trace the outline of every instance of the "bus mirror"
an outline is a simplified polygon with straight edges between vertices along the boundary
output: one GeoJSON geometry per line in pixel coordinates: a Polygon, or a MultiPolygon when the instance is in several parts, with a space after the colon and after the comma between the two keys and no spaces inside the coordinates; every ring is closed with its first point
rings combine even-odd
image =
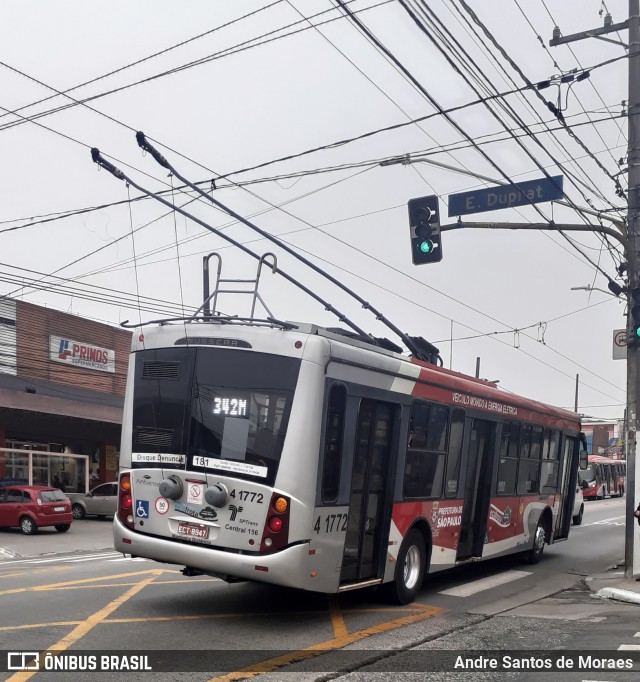
{"type": "Polygon", "coordinates": [[[580,470],[586,470],[588,467],[588,453],[586,450],[582,450],[579,454],[579,466],[580,470]]]}

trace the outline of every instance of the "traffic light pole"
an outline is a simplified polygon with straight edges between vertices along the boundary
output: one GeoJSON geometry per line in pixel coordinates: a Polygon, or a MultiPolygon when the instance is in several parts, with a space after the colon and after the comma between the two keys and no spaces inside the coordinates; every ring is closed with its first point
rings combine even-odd
{"type": "MultiPolygon", "coordinates": [[[[554,31],[554,38],[550,42],[551,47],[589,37],[601,38],[604,34],[629,28],[628,50],[629,61],[628,82],[628,200],[627,229],[625,250],[627,263],[629,301],[628,306],[627,331],[628,339],[635,335],[634,301],[640,286],[640,111],[640,0],[629,0],[629,21],[615,25],[606,20],[604,28],[563,37],[554,31]]],[[[640,398],[639,351],[636,338],[627,345],[627,465],[625,544],[625,578],[640,574],[640,540],[637,536],[636,525],[633,513],[640,498],[640,481],[635,473],[638,459],[638,396],[640,398]]]]}

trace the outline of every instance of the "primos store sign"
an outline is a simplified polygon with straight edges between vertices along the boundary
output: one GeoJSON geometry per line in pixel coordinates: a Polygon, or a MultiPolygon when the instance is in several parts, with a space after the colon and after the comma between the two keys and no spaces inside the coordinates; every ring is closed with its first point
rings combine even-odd
{"type": "Polygon", "coordinates": [[[50,335],[50,359],[56,362],[73,365],[82,368],[105,372],[115,373],[115,350],[102,348],[89,343],[77,341],[62,337],[50,335]]]}

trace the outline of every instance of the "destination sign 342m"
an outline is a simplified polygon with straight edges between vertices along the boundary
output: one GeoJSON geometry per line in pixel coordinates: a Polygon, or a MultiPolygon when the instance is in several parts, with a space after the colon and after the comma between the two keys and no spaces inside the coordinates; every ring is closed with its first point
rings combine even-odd
{"type": "Polygon", "coordinates": [[[554,176],[554,177],[498,186],[449,195],[448,216],[450,217],[502,209],[557,200],[563,198],[563,176],[554,176]]]}

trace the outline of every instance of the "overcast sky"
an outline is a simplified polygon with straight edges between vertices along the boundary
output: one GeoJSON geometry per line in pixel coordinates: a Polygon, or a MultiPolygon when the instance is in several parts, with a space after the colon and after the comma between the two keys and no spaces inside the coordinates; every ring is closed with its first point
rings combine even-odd
{"type": "MultiPolygon", "coordinates": [[[[538,231],[457,230],[443,233],[443,262],[415,267],[411,262],[407,200],[437,193],[444,223],[456,222],[447,215],[448,195],[510,180],[518,182],[562,174],[566,204],[603,211],[602,225],[613,227],[624,215],[625,199],[616,195],[616,178],[625,190],[626,139],[627,62],[623,45],[592,39],[553,48],[548,46],[555,24],[564,35],[601,27],[608,9],[615,23],[626,20],[627,0],[486,0],[403,0],[355,0],[345,3],[370,33],[369,37],[330,0],[170,2],[163,0],[98,3],[25,0],[0,6],[0,293],[114,324],[158,318],[202,303],[201,256],[216,250],[223,256],[223,277],[251,278],[256,262],[196,224],[149,199],[70,216],[65,214],[141,196],[90,161],[92,146],[153,193],[172,188],[167,172],[137,147],[134,131],[142,129],[180,172],[196,182],[220,177],[214,197],[271,233],[279,235],[371,303],[408,334],[423,336],[439,346],[445,366],[472,375],[480,356],[482,377],[499,380],[503,390],[573,409],[576,373],[580,375],[579,411],[595,418],[621,418],[624,410],[626,361],[612,360],[613,330],[624,328],[625,303],[606,293],[571,290],[582,285],[607,290],[607,276],[616,280],[621,253],[617,243],[587,232],[560,234],[538,231]],[[410,165],[379,166],[379,161],[408,154],[424,159],[410,165]],[[239,173],[245,169],[319,147],[326,149],[239,173]],[[577,83],[558,82],[573,71],[591,75],[577,83]],[[536,94],[526,85],[551,79],[552,85],[536,94]],[[547,100],[562,111],[566,126],[546,107],[547,100]],[[388,127],[394,128],[337,146],[331,145],[388,127]],[[346,165],[338,171],[280,176],[346,165]],[[381,44],[399,61],[404,72],[379,50],[381,44]],[[137,296],[148,308],[139,312],[137,296]]],[[[369,332],[399,341],[354,300],[212,206],[176,190],[175,201],[258,252],[276,250],[279,264],[369,332]]],[[[261,292],[274,317],[335,326],[337,319],[280,277],[264,273],[261,292]]],[[[558,204],[544,204],[464,216],[468,221],[598,223],[598,218],[558,204]]],[[[220,298],[218,307],[226,313],[249,314],[250,297],[220,298]]],[[[626,42],[626,31],[608,37],[626,42]]]]}

